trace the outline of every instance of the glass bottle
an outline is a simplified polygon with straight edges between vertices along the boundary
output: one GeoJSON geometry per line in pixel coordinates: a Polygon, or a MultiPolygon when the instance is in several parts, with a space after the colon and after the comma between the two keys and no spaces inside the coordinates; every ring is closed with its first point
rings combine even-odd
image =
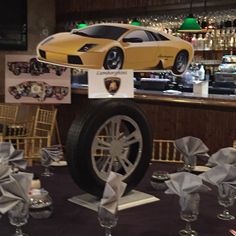
{"type": "Polygon", "coordinates": [[[204,43],[203,39],[202,34],[199,34],[198,40],[197,41],[198,43],[197,44],[198,50],[203,50],[204,48],[204,43]]]}
{"type": "Polygon", "coordinates": [[[194,50],[197,50],[197,41],[196,34],[193,34],[193,36],[191,40],[191,44],[193,45],[194,50]]]}

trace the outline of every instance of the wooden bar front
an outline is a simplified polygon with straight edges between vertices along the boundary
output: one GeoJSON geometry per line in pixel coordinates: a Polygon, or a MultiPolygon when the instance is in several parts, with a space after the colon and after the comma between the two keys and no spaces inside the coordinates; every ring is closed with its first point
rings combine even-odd
{"type": "MultiPolygon", "coordinates": [[[[134,99],[145,113],[151,125],[155,139],[176,139],[185,136],[194,136],[202,139],[209,148],[211,153],[215,152],[219,149],[225,147],[232,146],[233,142],[236,138],[236,97],[232,96],[212,95],[205,98],[199,97],[195,97],[190,93],[175,96],[173,95],[165,95],[161,92],[138,90],[136,90],[134,99]]],[[[72,104],[66,105],[59,105],[58,108],[59,109],[58,122],[63,144],[65,144],[68,130],[76,115],[80,115],[92,100],[87,99],[87,89],[81,88],[76,89],[72,89],[72,104]]]]}

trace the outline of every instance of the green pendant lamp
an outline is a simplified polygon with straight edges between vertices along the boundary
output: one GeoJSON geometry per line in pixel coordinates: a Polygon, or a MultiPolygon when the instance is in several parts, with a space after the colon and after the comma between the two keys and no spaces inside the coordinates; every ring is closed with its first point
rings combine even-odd
{"type": "Polygon", "coordinates": [[[190,12],[189,16],[185,18],[183,23],[180,27],[178,31],[179,32],[194,32],[192,33],[197,32],[195,33],[200,32],[201,32],[202,28],[201,27],[198,23],[196,19],[195,17],[194,19],[192,12],[191,14],[192,10],[192,0],[191,0],[190,5],[190,12]]]}
{"type": "Polygon", "coordinates": [[[131,23],[131,25],[137,26],[141,26],[142,25],[140,21],[136,18],[134,18],[131,23]]]}
{"type": "Polygon", "coordinates": [[[84,21],[82,21],[78,23],[77,22],[76,27],[78,29],[80,29],[88,26],[88,24],[84,21]]]}

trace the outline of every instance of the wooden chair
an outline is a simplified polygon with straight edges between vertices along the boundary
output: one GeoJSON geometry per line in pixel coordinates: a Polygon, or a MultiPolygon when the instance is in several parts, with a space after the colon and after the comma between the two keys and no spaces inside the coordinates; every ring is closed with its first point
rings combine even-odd
{"type": "Polygon", "coordinates": [[[3,141],[3,136],[6,131],[6,129],[7,125],[11,123],[15,123],[17,118],[19,107],[18,105],[8,104],[4,103],[0,103],[0,122],[1,126],[0,137],[0,141],[3,141]]]}
{"type": "Polygon", "coordinates": [[[179,152],[178,151],[175,146],[174,140],[168,140],[154,139],[153,142],[153,148],[152,157],[151,161],[156,162],[176,163],[183,163],[182,157],[183,157],[181,153],[179,152]]]}
{"type": "MultiPolygon", "coordinates": [[[[32,164],[34,160],[40,160],[40,151],[42,147],[52,146],[53,133],[55,128],[56,121],[57,109],[49,110],[43,109],[38,107],[36,111],[35,117],[33,122],[21,124],[25,129],[25,132],[22,132],[18,135],[17,131],[12,128],[10,132],[3,137],[4,141],[12,142],[16,149],[20,149],[24,150],[24,155],[27,160],[29,165],[33,165],[32,164]]],[[[15,127],[19,128],[20,124],[18,123],[15,127]]]]}

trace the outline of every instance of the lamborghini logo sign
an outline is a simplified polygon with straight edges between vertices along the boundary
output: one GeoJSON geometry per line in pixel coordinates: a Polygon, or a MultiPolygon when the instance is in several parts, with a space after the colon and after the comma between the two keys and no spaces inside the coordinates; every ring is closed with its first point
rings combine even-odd
{"type": "Polygon", "coordinates": [[[121,81],[122,80],[118,77],[108,77],[104,78],[104,83],[107,91],[112,95],[116,94],[120,87],[121,81]]]}

